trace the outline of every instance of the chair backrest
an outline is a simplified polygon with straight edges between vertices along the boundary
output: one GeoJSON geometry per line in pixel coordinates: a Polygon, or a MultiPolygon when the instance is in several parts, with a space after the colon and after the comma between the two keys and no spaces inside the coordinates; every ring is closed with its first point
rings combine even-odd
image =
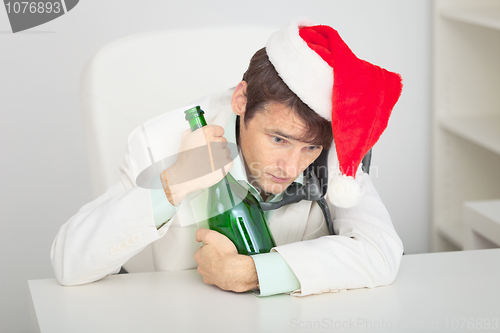
{"type": "Polygon", "coordinates": [[[277,28],[258,26],[227,26],[225,27],[208,27],[185,30],[171,30],[137,34],[114,41],[100,49],[83,69],[81,84],[81,100],[86,144],[90,165],[93,196],[98,196],[119,180],[118,167],[126,147],[128,134],[136,127],[148,119],[191,102],[206,95],[233,87],[240,81],[253,53],[264,46],[269,36],[277,28]]]}
{"type": "MultiPolygon", "coordinates": [[[[120,39],[107,45],[97,52],[83,70],[81,84],[81,98],[84,128],[88,157],[90,165],[92,190],[95,197],[103,193],[120,179],[118,168],[127,145],[127,139],[130,132],[145,121],[158,115],[183,106],[201,97],[233,87],[241,80],[251,57],[258,49],[262,48],[270,35],[277,28],[258,26],[229,26],[227,27],[210,27],[186,30],[161,31],[134,35],[120,39]]],[[[123,265],[128,272],[154,271],[151,246],[150,245],[123,265]]]]}

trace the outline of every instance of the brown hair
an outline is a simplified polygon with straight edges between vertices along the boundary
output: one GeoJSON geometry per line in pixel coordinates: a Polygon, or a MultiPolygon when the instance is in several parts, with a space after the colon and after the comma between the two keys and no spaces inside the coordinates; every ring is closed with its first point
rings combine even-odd
{"type": "Polygon", "coordinates": [[[243,76],[243,80],[247,83],[246,95],[247,99],[245,114],[245,124],[254,117],[257,112],[262,111],[265,105],[272,102],[283,104],[290,108],[306,125],[307,131],[301,141],[317,145],[322,145],[324,149],[328,149],[332,143],[333,137],[331,123],[320,116],[307,105],[294,93],[289,88],[283,81],[278,74],[268,57],[264,47],[254,54],[250,61],[249,67],[243,76]]]}

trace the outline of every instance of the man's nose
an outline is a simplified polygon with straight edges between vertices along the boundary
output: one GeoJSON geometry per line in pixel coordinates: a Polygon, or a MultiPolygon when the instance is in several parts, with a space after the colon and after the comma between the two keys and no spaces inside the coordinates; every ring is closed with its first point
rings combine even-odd
{"type": "Polygon", "coordinates": [[[293,176],[297,175],[299,168],[301,156],[301,154],[300,150],[295,149],[282,154],[282,155],[278,162],[278,167],[282,170],[285,175],[290,177],[293,176]]]}

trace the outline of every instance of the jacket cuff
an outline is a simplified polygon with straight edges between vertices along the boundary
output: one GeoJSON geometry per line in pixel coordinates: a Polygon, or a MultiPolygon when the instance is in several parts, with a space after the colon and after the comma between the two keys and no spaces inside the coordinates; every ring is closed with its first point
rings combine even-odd
{"type": "Polygon", "coordinates": [[[258,291],[254,293],[257,296],[268,296],[283,293],[289,293],[298,289],[300,289],[300,282],[286,262],[278,252],[272,252],[270,253],[260,254],[251,256],[254,261],[259,281],[260,293],[258,291]]]}
{"type": "Polygon", "coordinates": [[[179,210],[180,204],[177,206],[173,206],[169,201],[165,194],[165,193],[161,184],[160,175],[158,175],[152,179],[150,183],[151,190],[151,196],[153,213],[155,226],[158,229],[171,219],[176,213],[179,210]]]}

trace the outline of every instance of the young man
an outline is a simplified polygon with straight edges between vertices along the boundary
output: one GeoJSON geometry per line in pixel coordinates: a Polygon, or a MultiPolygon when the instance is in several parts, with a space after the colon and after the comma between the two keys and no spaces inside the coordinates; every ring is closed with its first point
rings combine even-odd
{"type": "Polygon", "coordinates": [[[360,161],[385,129],[391,111],[401,92],[400,76],[356,58],[332,28],[302,21],[293,23],[272,36],[265,48],[255,54],[243,79],[233,91],[212,95],[199,103],[206,114],[208,126],[191,133],[183,117],[176,117],[189,106],[155,118],[134,131],[129,138],[129,145],[121,170],[121,181],[100,197],[85,206],[61,228],[52,248],[52,262],[57,279],[64,285],[87,283],[117,272],[126,261],[152,242],[155,270],[166,270],[197,268],[206,283],[217,285],[224,290],[243,291],[260,289],[261,295],[288,293],[302,295],[389,284],[395,279],[403,249],[386,210],[369,179],[359,168],[360,161]],[[337,235],[329,235],[323,214],[317,203],[304,200],[266,213],[266,219],[277,245],[271,253],[253,256],[238,255],[235,247],[225,236],[205,228],[197,228],[196,223],[206,220],[207,188],[222,180],[223,174],[219,169],[199,178],[199,157],[189,149],[213,142],[223,143],[211,154],[237,181],[250,185],[250,191],[259,201],[278,202],[283,198],[283,193],[292,182],[303,183],[302,173],[325,150],[330,150],[333,136],[337,155],[332,150],[327,158],[330,177],[328,197],[337,235]],[[157,160],[171,156],[182,151],[176,162],[152,180],[160,190],[142,188],[136,184],[139,174],[149,166],[149,154],[154,154],[157,160]],[[242,153],[231,162],[226,142],[237,144],[242,153]]]}

